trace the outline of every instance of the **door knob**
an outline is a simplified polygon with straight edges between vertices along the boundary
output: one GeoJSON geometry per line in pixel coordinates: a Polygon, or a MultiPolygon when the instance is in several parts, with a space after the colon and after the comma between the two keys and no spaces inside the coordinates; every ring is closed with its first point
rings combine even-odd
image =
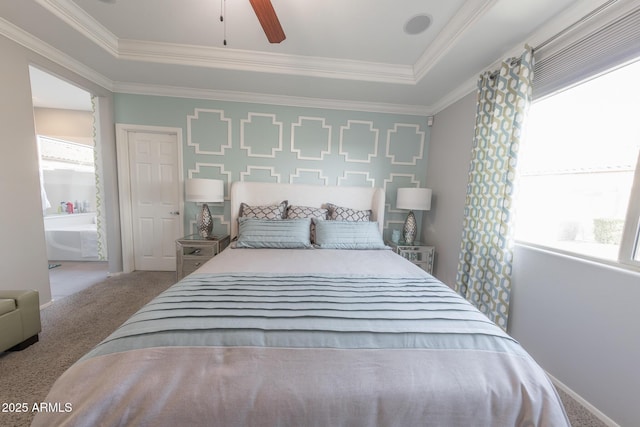
{"type": "Polygon", "coordinates": [[[180,212],[178,211],[172,211],[170,212],[169,213],[169,214],[174,215],[180,215],[180,212]]]}

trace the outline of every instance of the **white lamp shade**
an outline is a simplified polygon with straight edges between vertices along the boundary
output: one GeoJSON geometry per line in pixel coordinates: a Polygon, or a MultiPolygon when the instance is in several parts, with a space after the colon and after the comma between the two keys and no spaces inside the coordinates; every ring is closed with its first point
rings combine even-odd
{"type": "Polygon", "coordinates": [[[396,205],[396,209],[403,209],[421,211],[426,211],[430,210],[431,202],[432,190],[427,188],[398,188],[397,192],[396,205]]]}
{"type": "Polygon", "coordinates": [[[186,196],[186,201],[193,202],[200,202],[204,203],[209,202],[224,202],[224,183],[222,180],[210,179],[192,178],[186,180],[185,186],[186,196]]]}

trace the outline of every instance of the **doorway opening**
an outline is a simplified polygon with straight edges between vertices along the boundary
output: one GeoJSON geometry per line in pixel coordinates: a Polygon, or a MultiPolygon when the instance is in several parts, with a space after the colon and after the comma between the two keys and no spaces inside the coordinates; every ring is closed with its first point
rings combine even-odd
{"type": "Polygon", "coordinates": [[[43,219],[49,264],[49,274],[52,300],[60,299],[106,279],[108,272],[106,244],[104,240],[104,222],[100,219],[99,190],[96,162],[97,155],[94,125],[95,119],[92,98],[88,92],[34,67],[30,67],[30,72],[39,158],[43,219]]]}

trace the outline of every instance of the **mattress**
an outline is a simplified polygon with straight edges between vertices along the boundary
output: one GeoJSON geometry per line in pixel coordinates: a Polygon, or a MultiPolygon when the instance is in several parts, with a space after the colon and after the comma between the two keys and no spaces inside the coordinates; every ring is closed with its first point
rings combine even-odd
{"type": "Polygon", "coordinates": [[[556,391],[540,367],[518,343],[440,281],[388,250],[339,250],[227,249],[195,272],[157,297],[72,367],[55,384],[46,401],[70,403],[71,412],[38,414],[33,425],[85,425],[364,426],[415,425],[560,426],[569,425],[556,391]]]}

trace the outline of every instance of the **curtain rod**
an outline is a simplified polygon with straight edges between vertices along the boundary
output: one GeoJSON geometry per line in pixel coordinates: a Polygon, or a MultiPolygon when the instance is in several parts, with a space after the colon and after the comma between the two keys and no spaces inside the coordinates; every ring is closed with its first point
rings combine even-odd
{"type": "Polygon", "coordinates": [[[560,38],[578,26],[581,25],[594,17],[618,1],[619,0],[609,0],[600,6],[581,18],[577,21],[562,30],[548,39],[544,41],[537,46],[533,48],[534,52],[544,47],[560,38]]]}
{"type": "MultiPolygon", "coordinates": [[[[575,28],[583,24],[618,1],[619,0],[609,0],[585,15],[572,24],[547,39],[532,49],[533,53],[552,43],[566,34],[575,28]]],[[[496,70],[488,76],[490,79],[494,79],[500,74],[500,70],[496,70]]],[[[512,58],[511,63],[512,67],[520,62],[520,58],[512,58]]]]}
{"type": "MultiPolygon", "coordinates": [[[[575,22],[554,35],[541,43],[532,49],[533,53],[547,46],[579,26],[585,23],[618,1],[619,0],[609,0],[604,3],[581,18],[575,22]]],[[[496,70],[489,75],[489,79],[494,79],[499,74],[499,70],[496,70]]],[[[518,64],[520,62],[520,58],[512,58],[511,66],[518,64]]]]}

